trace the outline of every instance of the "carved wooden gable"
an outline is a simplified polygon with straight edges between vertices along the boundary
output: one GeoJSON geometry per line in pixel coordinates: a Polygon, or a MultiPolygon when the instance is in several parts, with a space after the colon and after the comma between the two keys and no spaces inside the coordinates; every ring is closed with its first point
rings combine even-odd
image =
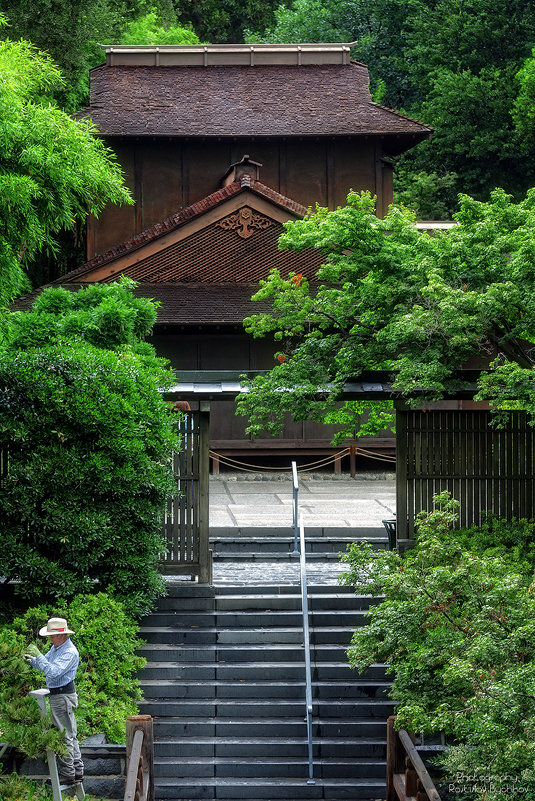
{"type": "Polygon", "coordinates": [[[119,247],[100,256],[64,277],[61,281],[110,282],[122,274],[142,283],[241,283],[252,284],[267,276],[271,269],[276,268],[286,275],[291,271],[313,278],[322,261],[321,253],[312,248],[299,253],[278,250],[278,240],[286,221],[300,217],[306,210],[255,181],[252,186],[231,185],[147,231],[119,247]]]}

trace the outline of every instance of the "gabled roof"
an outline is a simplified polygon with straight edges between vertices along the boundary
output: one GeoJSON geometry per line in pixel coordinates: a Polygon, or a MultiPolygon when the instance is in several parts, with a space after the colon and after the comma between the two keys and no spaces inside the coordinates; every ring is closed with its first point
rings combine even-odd
{"type": "MultiPolygon", "coordinates": [[[[104,136],[246,137],[354,136],[375,135],[404,138],[404,146],[392,144],[392,154],[430,136],[432,128],[374,103],[370,96],[368,69],[360,63],[322,63],[317,58],[315,63],[257,63],[242,65],[238,62],[209,66],[178,66],[171,61],[169,66],[142,66],[146,64],[163,63],[164,48],[137,48],[138,59],[123,61],[121,66],[101,65],[91,71],[91,105],[77,116],[90,116],[104,136]]],[[[111,48],[115,54],[126,48],[111,48]]],[[[241,46],[249,57],[249,47],[241,46]]],[[[297,51],[300,46],[290,45],[297,51]]]]}
{"type": "Polygon", "coordinates": [[[322,262],[321,252],[311,248],[301,252],[280,251],[277,245],[284,221],[303,217],[307,211],[304,207],[261,183],[245,176],[142,232],[131,239],[101,254],[59,279],[54,283],[83,282],[109,282],[124,274],[142,283],[227,283],[231,282],[252,283],[268,276],[270,268],[277,268],[286,274],[290,271],[313,277],[322,262]]]}

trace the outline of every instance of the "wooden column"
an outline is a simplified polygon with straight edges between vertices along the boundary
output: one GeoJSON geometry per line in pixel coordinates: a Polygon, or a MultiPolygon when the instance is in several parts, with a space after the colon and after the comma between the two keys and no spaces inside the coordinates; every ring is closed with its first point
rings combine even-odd
{"type": "Polygon", "coordinates": [[[408,535],[407,515],[408,515],[407,501],[408,455],[407,422],[407,412],[400,408],[396,408],[396,529],[397,539],[406,539],[408,535]]]}
{"type": "Polygon", "coordinates": [[[209,402],[202,402],[199,414],[199,458],[198,463],[199,479],[199,565],[200,563],[198,582],[206,584],[211,583],[212,572],[211,567],[211,552],[209,546],[209,414],[210,406],[209,402]]]}
{"type": "Polygon", "coordinates": [[[137,715],[135,716],[129,716],[126,720],[126,749],[127,771],[132,754],[136,732],[140,730],[143,734],[143,738],[141,748],[141,767],[144,784],[148,785],[143,787],[143,795],[144,801],[154,801],[154,749],[153,720],[150,715],[137,715]]]}

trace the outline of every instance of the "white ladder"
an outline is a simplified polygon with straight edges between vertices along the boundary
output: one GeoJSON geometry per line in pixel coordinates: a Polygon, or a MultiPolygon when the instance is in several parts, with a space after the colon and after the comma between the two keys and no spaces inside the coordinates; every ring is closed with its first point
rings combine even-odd
{"type": "MultiPolygon", "coordinates": [[[[74,784],[64,785],[60,784],[55,752],[48,748],[46,752],[52,788],[52,792],[54,801],[63,801],[62,792],[67,789],[74,790],[76,797],[79,801],[83,801],[85,794],[82,781],[74,784]]],[[[37,701],[42,719],[47,716],[47,698],[50,694],[48,689],[43,688],[29,692],[28,695],[34,698],[37,701]]]]}

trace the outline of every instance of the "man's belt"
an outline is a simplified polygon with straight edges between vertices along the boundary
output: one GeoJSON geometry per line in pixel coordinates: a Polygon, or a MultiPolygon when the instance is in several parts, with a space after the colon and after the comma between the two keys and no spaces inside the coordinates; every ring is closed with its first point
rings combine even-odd
{"type": "Polygon", "coordinates": [[[72,681],[67,684],[61,687],[49,688],[50,695],[67,694],[76,692],[75,685],[74,681],[72,681]]]}

